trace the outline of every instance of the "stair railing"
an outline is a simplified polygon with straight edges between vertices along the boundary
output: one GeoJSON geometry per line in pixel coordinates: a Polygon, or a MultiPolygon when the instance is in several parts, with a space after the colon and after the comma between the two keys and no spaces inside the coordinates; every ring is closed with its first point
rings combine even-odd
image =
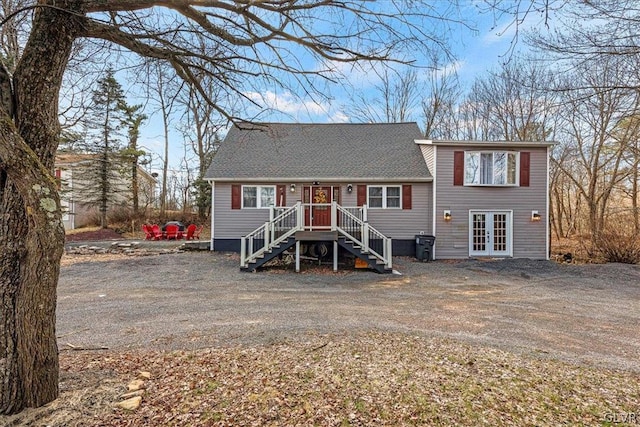
{"type": "MultiPolygon", "coordinates": [[[[288,208],[272,208],[269,220],[253,231],[241,238],[240,259],[241,267],[248,267],[248,264],[275,246],[286,240],[297,232],[305,229],[304,220],[304,209],[301,201],[288,208]]],[[[356,245],[360,247],[362,252],[369,254],[373,256],[384,263],[386,268],[392,268],[392,239],[384,235],[368,223],[366,207],[358,208],[345,208],[335,202],[331,202],[331,229],[338,232],[356,245]]]]}
{"type": "Polygon", "coordinates": [[[304,226],[301,203],[297,202],[296,204],[286,209],[278,208],[274,208],[270,213],[270,220],[266,222],[255,230],[241,238],[240,259],[241,267],[248,267],[248,263],[254,260],[265,252],[289,238],[297,231],[302,230],[304,226]]]}
{"type": "Polygon", "coordinates": [[[372,226],[366,221],[367,215],[366,209],[363,205],[361,218],[355,215],[352,208],[345,208],[334,202],[332,204],[332,225],[335,230],[361,248],[362,252],[372,255],[376,258],[385,263],[386,268],[392,268],[392,249],[391,238],[387,237],[372,226]]]}

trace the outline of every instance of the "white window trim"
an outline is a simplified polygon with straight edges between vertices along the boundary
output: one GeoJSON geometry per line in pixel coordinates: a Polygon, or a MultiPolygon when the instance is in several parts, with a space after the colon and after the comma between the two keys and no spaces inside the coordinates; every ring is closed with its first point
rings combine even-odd
{"type": "Polygon", "coordinates": [[[272,185],[242,185],[241,190],[241,209],[268,209],[273,206],[262,206],[260,195],[261,189],[266,188],[272,188],[274,193],[274,207],[276,202],[275,198],[276,196],[276,186],[272,185]],[[256,188],[256,207],[245,207],[244,202],[244,194],[245,188],[256,188]]]}
{"type": "Polygon", "coordinates": [[[367,208],[372,209],[402,209],[403,204],[402,185],[367,185],[367,208]],[[370,195],[369,188],[382,188],[382,207],[372,207],[370,204],[370,195]],[[395,207],[387,207],[387,188],[398,188],[399,192],[399,206],[395,207]]]}
{"type": "Polygon", "coordinates": [[[465,151],[463,160],[464,166],[463,185],[473,187],[517,187],[521,184],[519,183],[520,173],[520,151],[500,150],[473,150],[471,151],[465,151]],[[473,154],[493,154],[496,153],[515,154],[516,158],[515,183],[496,184],[494,183],[489,184],[477,183],[467,183],[467,159],[468,155],[473,154]]]}

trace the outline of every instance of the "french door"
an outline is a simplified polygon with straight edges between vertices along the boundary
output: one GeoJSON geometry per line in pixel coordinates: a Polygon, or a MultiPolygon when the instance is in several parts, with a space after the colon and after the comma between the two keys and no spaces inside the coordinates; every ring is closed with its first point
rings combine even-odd
{"type": "Polygon", "coordinates": [[[470,211],[469,224],[469,256],[512,256],[512,211],[470,211]]]}

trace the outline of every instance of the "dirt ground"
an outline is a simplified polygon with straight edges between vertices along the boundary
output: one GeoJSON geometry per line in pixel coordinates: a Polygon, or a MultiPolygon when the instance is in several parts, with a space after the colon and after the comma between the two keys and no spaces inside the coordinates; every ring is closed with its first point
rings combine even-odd
{"type": "Polygon", "coordinates": [[[62,349],[69,344],[75,347],[121,349],[148,347],[156,349],[194,349],[215,346],[250,345],[305,338],[308,333],[344,333],[369,330],[398,331],[448,337],[517,351],[547,354],[556,358],[634,370],[640,370],[640,270],[638,266],[618,264],[592,265],[560,265],[552,262],[525,260],[463,261],[420,263],[411,258],[396,258],[394,267],[401,275],[384,275],[346,268],[335,273],[327,266],[306,265],[299,275],[288,268],[276,268],[256,273],[240,272],[237,255],[205,252],[143,257],[131,257],[105,263],[79,262],[63,268],[59,284],[57,331],[62,349]]]}
{"type": "MultiPolygon", "coordinates": [[[[74,258],[63,263],[58,292],[58,317],[57,330],[63,363],[80,364],[94,352],[127,353],[133,351],[198,351],[202,349],[253,348],[257,346],[317,342],[319,337],[360,337],[364,334],[378,333],[457,342],[466,347],[465,352],[503,351],[524,357],[582,366],[626,371],[638,376],[640,368],[640,266],[618,264],[594,265],[571,265],[529,260],[473,260],[420,263],[411,258],[394,258],[394,267],[400,274],[384,275],[343,267],[334,273],[330,266],[304,265],[301,273],[294,273],[291,267],[272,268],[256,273],[240,272],[238,255],[206,252],[186,252],[152,256],[100,255],[74,258]]],[[[73,374],[66,374],[66,382],[73,383],[73,374]]],[[[14,420],[9,425],[24,425],[14,420]]]]}

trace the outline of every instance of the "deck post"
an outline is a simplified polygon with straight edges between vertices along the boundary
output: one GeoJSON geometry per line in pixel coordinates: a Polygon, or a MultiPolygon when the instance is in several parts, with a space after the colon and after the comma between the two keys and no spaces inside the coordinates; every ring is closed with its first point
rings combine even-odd
{"type": "Polygon", "coordinates": [[[334,240],[333,245],[333,271],[336,272],[338,271],[338,244],[337,240],[334,240]]]}
{"type": "Polygon", "coordinates": [[[295,246],[296,247],[295,252],[295,270],[296,272],[300,272],[300,241],[296,241],[295,246]]]}
{"type": "Polygon", "coordinates": [[[297,214],[297,229],[299,230],[303,230],[304,228],[304,209],[302,208],[302,204],[299,200],[296,204],[297,214]]]}
{"type": "Polygon", "coordinates": [[[245,267],[246,255],[246,237],[242,236],[244,237],[241,237],[240,260],[241,267],[245,267]]]}
{"type": "Polygon", "coordinates": [[[363,233],[362,238],[363,246],[363,250],[368,253],[369,251],[369,226],[368,222],[365,221],[363,224],[363,233]]]}
{"type": "Polygon", "coordinates": [[[270,237],[271,233],[270,231],[271,229],[269,221],[264,224],[264,251],[267,251],[269,247],[270,243],[270,237]]]}
{"type": "Polygon", "coordinates": [[[333,201],[332,200],[331,207],[331,231],[335,231],[337,227],[337,202],[333,201]]]}

